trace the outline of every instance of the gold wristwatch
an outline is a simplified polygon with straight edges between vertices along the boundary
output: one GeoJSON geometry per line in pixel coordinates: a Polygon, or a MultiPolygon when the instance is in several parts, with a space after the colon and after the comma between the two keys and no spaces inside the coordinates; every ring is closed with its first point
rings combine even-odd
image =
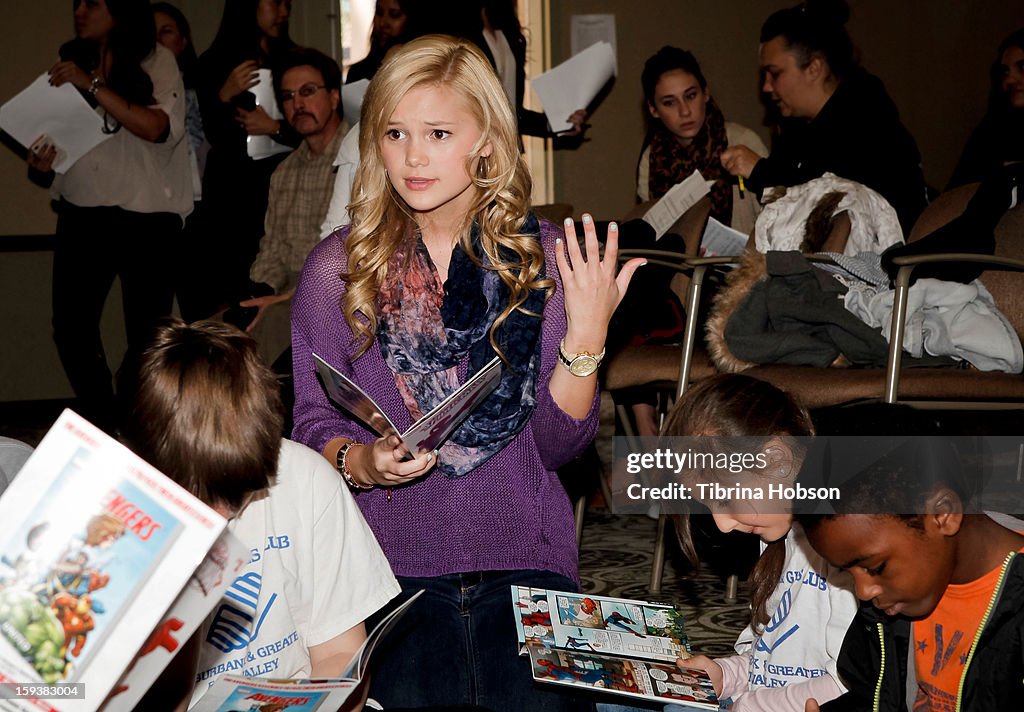
{"type": "Polygon", "coordinates": [[[598,354],[586,352],[581,352],[573,354],[566,354],[565,349],[564,339],[559,343],[558,357],[561,364],[575,376],[582,377],[586,377],[595,373],[599,367],[605,355],[604,349],[598,354]]]}

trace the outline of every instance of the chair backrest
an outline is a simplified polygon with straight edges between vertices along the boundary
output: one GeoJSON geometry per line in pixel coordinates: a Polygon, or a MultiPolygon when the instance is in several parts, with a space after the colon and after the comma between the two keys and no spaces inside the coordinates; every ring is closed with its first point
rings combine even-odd
{"type": "MultiPolygon", "coordinates": [[[[981,281],[991,293],[996,305],[1007,318],[1020,336],[1024,339],[1024,292],[1021,274],[1007,271],[989,270],[982,274],[981,281]]],[[[943,193],[924,210],[908,235],[908,242],[912,242],[931,233],[961,215],[967,204],[976,191],[978,183],[961,186],[943,193]]],[[[995,231],[996,255],[1024,260],[1024,205],[1019,204],[1004,214],[995,231]]]]}

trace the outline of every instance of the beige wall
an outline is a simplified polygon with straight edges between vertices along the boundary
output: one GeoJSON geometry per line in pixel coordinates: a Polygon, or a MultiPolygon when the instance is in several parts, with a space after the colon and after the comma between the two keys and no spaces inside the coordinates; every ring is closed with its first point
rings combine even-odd
{"type": "MultiPolygon", "coordinates": [[[[771,11],[794,4],[793,0],[635,0],[552,0],[552,61],[563,61],[569,54],[571,13],[614,13],[616,17],[619,74],[613,89],[591,118],[590,140],[577,150],[556,152],[555,163],[556,201],[573,203],[577,212],[591,210],[599,220],[622,216],[634,202],[635,167],[643,137],[640,76],[645,59],[666,43],[693,50],[727,119],[758,129],[767,142],[757,95],[757,48],[760,25],[771,11]]],[[[921,150],[927,181],[938,188],[944,187],[967,136],[984,111],[987,88],[987,70],[999,41],[1013,29],[1024,26],[1024,3],[1001,0],[854,0],[849,30],[861,52],[864,65],[884,81],[921,150]]]]}

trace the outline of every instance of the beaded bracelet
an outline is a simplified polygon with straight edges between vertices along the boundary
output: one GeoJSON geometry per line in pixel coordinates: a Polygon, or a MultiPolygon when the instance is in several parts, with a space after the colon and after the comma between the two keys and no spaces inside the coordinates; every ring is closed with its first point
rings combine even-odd
{"type": "Polygon", "coordinates": [[[336,468],[342,475],[345,481],[350,488],[357,490],[369,490],[375,486],[371,484],[365,485],[357,482],[354,478],[347,462],[347,455],[350,448],[356,443],[352,440],[342,445],[337,454],[336,459],[336,468]]]}

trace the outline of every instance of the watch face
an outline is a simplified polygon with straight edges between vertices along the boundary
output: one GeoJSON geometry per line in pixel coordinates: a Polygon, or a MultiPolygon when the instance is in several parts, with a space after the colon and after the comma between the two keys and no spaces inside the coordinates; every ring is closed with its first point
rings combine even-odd
{"type": "Polygon", "coordinates": [[[571,362],[569,369],[573,375],[583,377],[593,374],[597,369],[599,365],[599,361],[595,357],[587,355],[577,355],[571,362]]]}

